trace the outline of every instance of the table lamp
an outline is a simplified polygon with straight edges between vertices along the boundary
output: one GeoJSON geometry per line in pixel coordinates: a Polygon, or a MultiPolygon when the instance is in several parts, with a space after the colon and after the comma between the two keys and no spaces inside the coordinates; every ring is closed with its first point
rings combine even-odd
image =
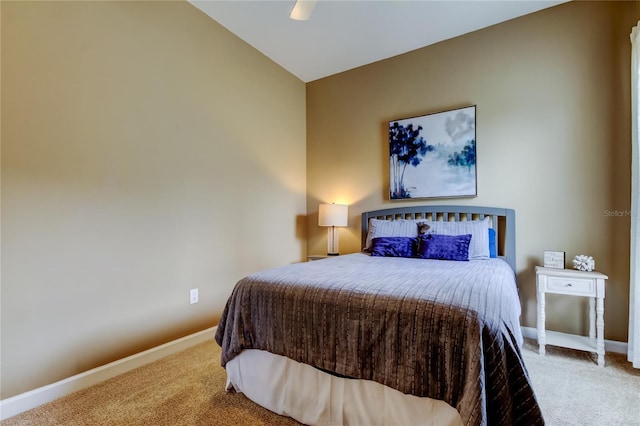
{"type": "Polygon", "coordinates": [[[328,227],[328,250],[327,255],[332,256],[337,256],[339,253],[339,248],[338,235],[336,227],[348,225],[348,206],[339,204],[319,204],[318,225],[328,227]]]}

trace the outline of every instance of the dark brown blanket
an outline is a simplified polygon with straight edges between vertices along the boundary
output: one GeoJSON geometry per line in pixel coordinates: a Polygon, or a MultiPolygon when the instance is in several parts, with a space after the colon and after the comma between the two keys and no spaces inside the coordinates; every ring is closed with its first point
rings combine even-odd
{"type": "Polygon", "coordinates": [[[520,307],[513,272],[506,263],[497,259],[463,262],[416,259],[371,257],[363,254],[354,254],[325,260],[291,265],[254,274],[239,281],[227,303],[216,333],[216,341],[222,346],[222,366],[244,349],[261,349],[347,377],[373,380],[405,393],[443,400],[456,408],[466,425],[531,425],[544,424],[520,351],[522,339],[519,323],[520,307]]]}

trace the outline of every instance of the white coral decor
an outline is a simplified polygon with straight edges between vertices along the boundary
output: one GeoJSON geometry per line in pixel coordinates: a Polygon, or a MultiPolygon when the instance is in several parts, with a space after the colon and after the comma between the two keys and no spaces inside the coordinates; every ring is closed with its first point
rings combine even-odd
{"type": "Polygon", "coordinates": [[[576,255],[573,261],[574,270],[575,269],[582,271],[592,271],[595,267],[595,263],[594,259],[590,256],[584,255],[576,255]]]}

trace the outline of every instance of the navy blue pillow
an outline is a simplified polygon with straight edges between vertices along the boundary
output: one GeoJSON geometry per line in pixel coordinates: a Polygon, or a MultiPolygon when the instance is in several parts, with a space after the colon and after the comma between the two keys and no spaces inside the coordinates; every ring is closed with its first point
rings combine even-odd
{"type": "Polygon", "coordinates": [[[390,257],[415,257],[417,245],[417,239],[412,237],[380,237],[372,239],[371,256],[390,257]]]}
{"type": "Polygon", "coordinates": [[[459,261],[469,261],[469,246],[472,234],[458,235],[424,234],[418,237],[418,251],[417,256],[424,259],[452,260],[459,261]]]}

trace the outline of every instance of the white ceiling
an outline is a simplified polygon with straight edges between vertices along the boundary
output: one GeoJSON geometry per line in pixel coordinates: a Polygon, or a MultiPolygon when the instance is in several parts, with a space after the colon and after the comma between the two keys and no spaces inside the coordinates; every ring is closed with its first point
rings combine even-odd
{"type": "Polygon", "coordinates": [[[296,0],[189,0],[192,4],[239,37],[303,81],[308,82],[397,55],[556,5],[568,0],[450,0],[446,1],[408,0],[318,0],[309,21],[296,21],[288,18],[296,0]]]}

